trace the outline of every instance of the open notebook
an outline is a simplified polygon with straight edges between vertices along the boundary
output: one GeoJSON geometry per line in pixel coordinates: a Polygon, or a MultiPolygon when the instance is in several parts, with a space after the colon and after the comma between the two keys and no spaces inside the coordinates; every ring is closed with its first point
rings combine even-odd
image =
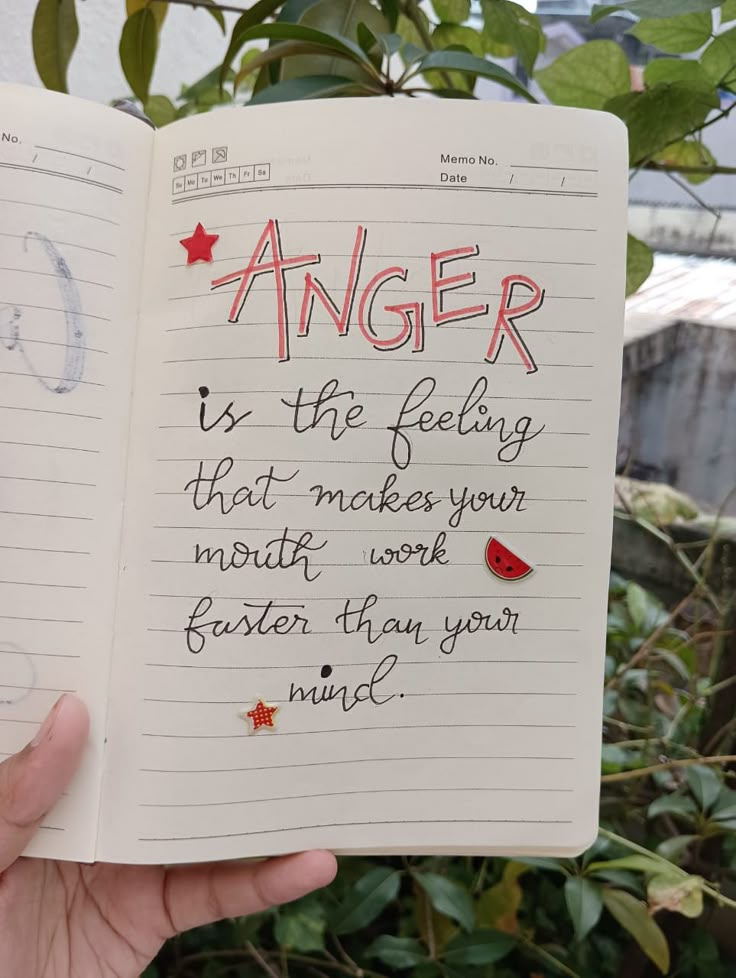
{"type": "Polygon", "coordinates": [[[34,842],[30,854],[82,860],[169,862],[255,856],[322,846],[346,852],[573,853],[585,847],[596,833],[603,656],[623,314],[627,153],[624,127],[609,114],[536,106],[420,100],[343,100],[213,112],[155,131],[121,112],[53,93],[5,86],[0,143],[0,749],[7,755],[23,746],[61,691],[76,690],[92,710],[92,733],[83,769],[34,842]]]}

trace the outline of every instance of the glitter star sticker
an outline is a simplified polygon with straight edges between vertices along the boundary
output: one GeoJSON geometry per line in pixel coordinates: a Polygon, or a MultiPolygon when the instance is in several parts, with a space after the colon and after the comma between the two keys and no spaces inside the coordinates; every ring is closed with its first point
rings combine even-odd
{"type": "Polygon", "coordinates": [[[255,732],[262,727],[275,729],[274,716],[279,707],[267,705],[260,698],[253,709],[239,714],[243,719],[249,720],[252,725],[252,731],[255,732]]]}
{"type": "Polygon", "coordinates": [[[193,234],[186,238],[180,239],[180,243],[187,251],[187,266],[198,261],[212,262],[212,248],[219,238],[218,234],[208,234],[201,223],[198,223],[193,234]]]}

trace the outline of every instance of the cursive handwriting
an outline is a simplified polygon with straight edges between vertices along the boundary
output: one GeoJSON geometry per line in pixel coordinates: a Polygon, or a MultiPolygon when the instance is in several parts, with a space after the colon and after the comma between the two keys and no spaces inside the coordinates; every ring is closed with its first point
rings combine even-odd
{"type": "MultiPolygon", "coordinates": [[[[306,690],[301,686],[297,686],[291,682],[288,701],[310,702],[314,705],[339,699],[343,711],[348,712],[360,703],[369,702],[377,706],[384,705],[394,698],[396,694],[389,694],[379,698],[377,688],[382,681],[386,679],[396,665],[399,658],[394,654],[388,654],[377,664],[369,681],[358,684],[351,693],[346,685],[339,686],[324,684],[319,691],[316,685],[306,690]]],[[[322,669],[321,676],[330,675],[333,670],[328,666],[322,669]]]]}
{"type": "Polygon", "coordinates": [[[214,487],[229,475],[234,465],[234,458],[227,456],[218,461],[211,476],[205,475],[205,462],[200,460],[197,476],[186,483],[184,487],[185,492],[192,489],[192,504],[195,510],[200,511],[214,503],[219,510],[220,514],[226,516],[239,506],[246,505],[251,508],[273,509],[276,504],[275,500],[270,498],[269,494],[274,484],[283,484],[291,482],[299,473],[298,469],[288,476],[277,476],[275,468],[272,464],[268,470],[255,478],[252,488],[246,485],[239,486],[233,493],[225,494],[214,487]],[[231,501],[227,502],[226,495],[231,497],[231,501]]]}
{"type": "Polygon", "coordinates": [[[369,594],[353,608],[353,599],[349,598],[345,600],[343,611],[335,617],[335,621],[342,629],[345,635],[359,634],[364,636],[369,644],[375,644],[387,635],[405,634],[411,636],[415,645],[423,644],[429,639],[422,635],[423,621],[410,618],[404,620],[392,617],[386,618],[378,625],[374,622],[368,612],[372,608],[379,602],[376,594],[369,594]]]}
{"type": "Polygon", "coordinates": [[[449,655],[453,652],[460,636],[464,634],[469,635],[480,631],[489,632],[494,631],[503,632],[509,629],[516,636],[519,614],[504,606],[500,615],[496,616],[475,610],[468,616],[464,618],[459,618],[452,624],[449,617],[445,615],[444,626],[446,635],[440,642],[439,648],[444,654],[449,655]]]}
{"type": "Polygon", "coordinates": [[[226,558],[224,548],[203,547],[198,542],[195,546],[195,564],[214,564],[223,572],[248,566],[261,570],[287,570],[295,567],[299,567],[305,580],[311,583],[321,575],[321,571],[310,573],[310,554],[320,551],[327,545],[327,540],[313,545],[314,535],[312,531],[303,531],[296,537],[289,536],[289,530],[286,526],[278,537],[273,538],[261,546],[253,546],[241,541],[235,541],[232,545],[230,556],[226,558]]]}
{"type": "Polygon", "coordinates": [[[509,463],[515,461],[519,456],[525,444],[538,436],[545,428],[544,424],[531,432],[532,418],[526,415],[519,416],[514,422],[503,416],[495,417],[489,414],[489,408],[481,402],[488,389],[488,380],[484,377],[479,377],[465,398],[459,412],[449,409],[437,413],[432,409],[424,407],[436,391],[437,383],[433,377],[424,377],[415,384],[402,403],[396,422],[386,427],[393,435],[391,447],[391,457],[396,467],[402,470],[407,468],[412,459],[412,443],[405,431],[417,430],[422,432],[453,431],[460,435],[494,433],[500,442],[495,454],[499,462],[509,463]]]}
{"type": "Polygon", "coordinates": [[[214,602],[210,596],[199,598],[184,630],[188,652],[199,654],[204,650],[208,633],[215,638],[233,634],[239,634],[245,637],[274,635],[301,634],[310,634],[309,619],[297,613],[293,609],[303,610],[305,606],[301,604],[281,604],[269,598],[265,603],[243,601],[242,606],[247,609],[238,619],[214,618],[202,621],[210,613],[214,602]]]}

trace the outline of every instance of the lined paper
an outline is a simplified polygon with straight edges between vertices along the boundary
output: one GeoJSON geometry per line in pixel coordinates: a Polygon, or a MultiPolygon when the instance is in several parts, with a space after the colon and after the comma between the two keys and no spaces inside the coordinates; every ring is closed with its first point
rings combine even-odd
{"type": "Polygon", "coordinates": [[[0,420],[0,753],[5,757],[23,747],[63,691],[81,694],[92,714],[92,736],[83,767],[67,795],[49,815],[28,853],[61,858],[94,859],[118,558],[145,194],[153,134],[138,122],[91,103],[13,86],[2,86],[3,120],[0,147],[0,420]]]}
{"type": "Polygon", "coordinates": [[[266,854],[320,846],[347,851],[578,851],[595,834],[602,661],[621,342],[626,153],[621,128],[609,115],[532,107],[341,100],[331,103],[277,106],[187,120],[156,135],[138,351],[120,593],[111,684],[107,763],[98,856],[108,860],[170,862],[266,854]],[[485,566],[489,536],[534,567],[523,581],[499,581],[485,566]],[[188,264],[181,243],[199,224],[218,237],[210,263],[188,264]],[[543,297],[539,308],[494,331],[507,275],[517,278],[511,306],[543,297]],[[260,701],[276,707],[274,730],[252,730],[243,715],[260,701]],[[273,260],[277,248],[288,265],[248,279],[245,268],[273,260]],[[404,324],[406,343],[390,348],[404,324]]]}

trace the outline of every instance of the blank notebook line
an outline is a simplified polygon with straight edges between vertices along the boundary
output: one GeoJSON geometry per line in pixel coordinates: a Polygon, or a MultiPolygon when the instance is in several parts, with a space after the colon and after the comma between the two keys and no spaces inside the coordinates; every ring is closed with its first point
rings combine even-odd
{"type": "Polygon", "coordinates": [[[531,787],[481,786],[476,784],[464,786],[376,788],[308,793],[223,801],[164,803],[139,803],[140,808],[211,808],[266,803],[314,798],[401,793],[452,792],[513,793],[547,793],[566,794],[575,792],[572,788],[531,787]]]}
{"type": "MultiPolygon", "coordinates": [[[[363,733],[371,731],[387,731],[429,729],[437,729],[437,723],[430,724],[413,724],[403,725],[399,724],[333,728],[314,730],[279,731],[278,738],[291,737],[298,737],[339,733],[340,734],[363,733]]],[[[446,730],[465,729],[575,729],[575,724],[521,723],[491,723],[453,724],[443,724],[442,729],[446,730]]],[[[157,739],[205,740],[209,739],[228,740],[232,739],[243,740],[243,732],[236,734],[188,734],[143,732],[142,736],[157,739]]]]}
{"type": "Polygon", "coordinates": [[[195,774],[236,773],[245,771],[299,769],[310,767],[338,766],[348,764],[377,763],[397,763],[423,761],[473,761],[478,760],[568,762],[576,760],[575,756],[554,756],[544,755],[540,756],[500,755],[464,755],[396,756],[360,758],[351,757],[343,760],[315,761],[291,764],[254,766],[231,768],[180,769],[140,768],[141,773],[180,774],[195,774]]]}
{"type": "MultiPolygon", "coordinates": [[[[427,819],[393,819],[389,820],[355,821],[344,821],[304,824],[234,833],[179,836],[163,837],[165,836],[139,837],[139,842],[170,842],[245,837],[324,828],[347,827],[363,827],[377,825],[427,825],[427,819]]],[[[548,825],[572,825],[572,819],[539,819],[517,818],[501,819],[490,817],[457,819],[433,818],[432,825],[454,824],[525,824],[548,825]]]]}

